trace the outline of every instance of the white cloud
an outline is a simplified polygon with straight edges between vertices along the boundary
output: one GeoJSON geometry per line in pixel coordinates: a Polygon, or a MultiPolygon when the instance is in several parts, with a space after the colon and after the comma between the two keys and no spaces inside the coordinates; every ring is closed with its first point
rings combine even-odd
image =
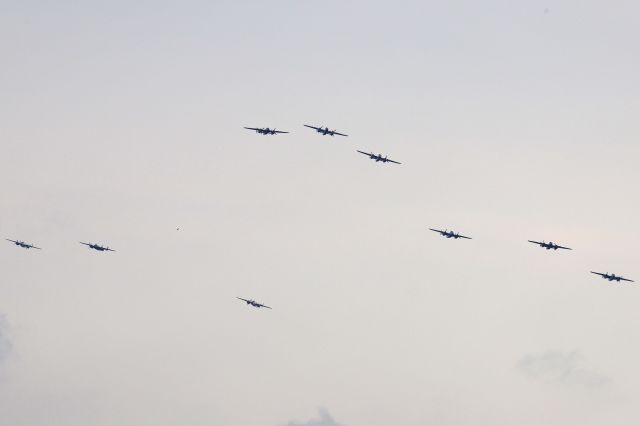
{"type": "Polygon", "coordinates": [[[326,409],[319,409],[319,417],[302,423],[301,422],[291,421],[286,426],[343,426],[336,422],[331,416],[326,409]]]}
{"type": "Polygon", "coordinates": [[[547,352],[540,354],[531,354],[527,355],[518,363],[518,367],[523,373],[531,378],[551,383],[558,383],[567,385],[578,386],[589,388],[596,388],[605,385],[608,380],[605,376],[585,368],[581,366],[581,355],[577,352],[571,352],[567,353],[557,352],[547,352]]]}
{"type": "Polygon", "coordinates": [[[0,314],[0,362],[4,361],[8,354],[11,348],[11,343],[8,336],[8,323],[4,315],[0,314]]]}

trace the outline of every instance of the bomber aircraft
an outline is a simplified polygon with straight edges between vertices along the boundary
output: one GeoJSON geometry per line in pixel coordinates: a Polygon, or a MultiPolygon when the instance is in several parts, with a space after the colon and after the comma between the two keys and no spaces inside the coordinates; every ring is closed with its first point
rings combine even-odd
{"type": "Polygon", "coordinates": [[[452,231],[445,230],[445,231],[429,228],[431,230],[439,233],[443,236],[447,238],[452,238],[456,239],[460,238],[467,239],[473,239],[470,237],[464,236],[452,231]]]}
{"type": "Polygon", "coordinates": [[[559,249],[572,250],[571,248],[558,245],[552,242],[547,242],[549,243],[543,242],[545,241],[541,242],[530,240],[527,241],[532,243],[537,244],[541,247],[545,248],[548,250],[552,249],[555,250],[559,249]]]}
{"type": "Polygon", "coordinates": [[[22,247],[26,249],[34,248],[37,249],[42,249],[40,248],[35,246],[24,242],[25,241],[5,239],[8,241],[12,242],[16,245],[22,247]]]}
{"type": "Polygon", "coordinates": [[[98,244],[94,244],[81,242],[79,243],[86,245],[90,248],[99,251],[114,251],[115,253],[115,250],[108,248],[110,247],[105,247],[98,244]]]}
{"type": "Polygon", "coordinates": [[[323,135],[327,135],[327,134],[331,136],[337,135],[342,136],[348,136],[348,135],[340,133],[334,130],[329,130],[328,126],[323,128],[321,127],[316,127],[304,124],[305,127],[311,128],[315,130],[323,135]]]}
{"type": "Polygon", "coordinates": [[[275,129],[265,128],[256,128],[244,127],[244,128],[249,130],[253,130],[257,133],[265,135],[271,135],[283,133],[288,133],[290,132],[282,131],[278,131],[274,128],[275,129]]]}
{"type": "Polygon", "coordinates": [[[369,158],[376,161],[377,162],[382,162],[384,163],[389,162],[398,164],[402,164],[401,163],[387,158],[386,156],[384,157],[380,154],[376,154],[364,152],[359,150],[356,151],[362,154],[369,156],[369,158]]]}
{"type": "Polygon", "coordinates": [[[259,308],[263,307],[265,308],[272,309],[271,307],[261,304],[253,300],[244,299],[239,297],[236,297],[239,299],[246,302],[246,304],[259,308]]]}
{"type": "Polygon", "coordinates": [[[614,281],[614,280],[618,282],[623,281],[634,282],[633,280],[629,279],[627,279],[621,276],[617,276],[614,274],[602,273],[590,271],[592,273],[601,276],[601,277],[610,281],[614,281]]]}

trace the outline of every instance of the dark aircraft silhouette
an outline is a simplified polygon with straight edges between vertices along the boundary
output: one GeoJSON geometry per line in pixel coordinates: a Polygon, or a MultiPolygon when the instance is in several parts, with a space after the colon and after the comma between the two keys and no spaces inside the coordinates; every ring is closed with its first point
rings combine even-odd
{"type": "Polygon", "coordinates": [[[634,282],[633,280],[627,279],[621,276],[617,276],[614,274],[602,273],[590,271],[592,273],[601,276],[601,277],[610,281],[614,281],[614,280],[618,282],[623,281],[634,282]]]}
{"type": "Polygon", "coordinates": [[[311,128],[324,135],[328,135],[332,136],[337,135],[344,136],[348,136],[348,135],[340,133],[334,130],[329,130],[328,127],[323,127],[325,128],[320,127],[316,127],[304,124],[305,127],[311,128]]]}
{"type": "Polygon", "coordinates": [[[263,307],[265,308],[272,309],[271,307],[261,304],[253,300],[249,300],[238,297],[237,298],[239,299],[246,302],[246,304],[259,308],[263,307]]]}
{"type": "Polygon", "coordinates": [[[98,244],[94,244],[81,242],[79,243],[86,245],[90,248],[99,251],[111,251],[115,252],[115,250],[111,249],[108,247],[104,247],[98,244]]]}
{"type": "Polygon", "coordinates": [[[249,130],[253,130],[257,133],[265,135],[271,135],[283,133],[288,133],[290,132],[282,131],[278,131],[274,128],[275,129],[265,128],[256,128],[244,127],[244,128],[249,130]]]}
{"type": "Polygon", "coordinates": [[[456,239],[460,238],[467,239],[473,239],[470,237],[464,236],[454,232],[445,230],[445,231],[429,228],[431,230],[439,233],[443,236],[447,238],[452,238],[456,239]]]}
{"type": "Polygon", "coordinates": [[[383,163],[389,162],[397,164],[401,164],[402,163],[387,158],[386,156],[384,157],[380,154],[377,155],[372,153],[369,153],[357,150],[357,152],[361,153],[361,154],[369,156],[369,158],[374,160],[377,162],[385,162],[383,163]]]}
{"type": "Polygon", "coordinates": [[[571,248],[566,247],[558,245],[552,242],[547,242],[549,243],[543,242],[545,241],[541,242],[530,240],[527,241],[532,243],[537,244],[541,247],[545,248],[548,250],[552,249],[555,250],[559,249],[572,250],[571,248]]]}
{"type": "Polygon", "coordinates": [[[17,245],[26,249],[34,248],[37,249],[42,249],[40,248],[35,246],[24,242],[23,241],[6,239],[8,241],[12,242],[16,245],[17,245]]]}

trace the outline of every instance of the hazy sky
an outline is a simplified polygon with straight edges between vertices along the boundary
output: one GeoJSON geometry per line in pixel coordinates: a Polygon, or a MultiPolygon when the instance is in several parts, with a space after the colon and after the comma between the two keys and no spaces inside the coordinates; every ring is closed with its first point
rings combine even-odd
{"type": "Polygon", "coordinates": [[[25,250],[7,243],[0,247],[0,424],[16,426],[207,425],[234,426],[440,426],[639,425],[637,396],[640,379],[640,287],[601,280],[588,271],[615,272],[640,281],[639,240],[640,3],[636,1],[323,1],[168,1],[52,2],[4,0],[0,17],[0,183],[0,237],[30,241],[44,250],[25,250]],[[547,252],[525,240],[551,240],[575,248],[570,252],[547,252]],[[378,164],[354,152],[358,149],[386,154],[404,164],[378,164]],[[301,125],[325,125],[351,135],[346,138],[319,135],[301,125]],[[455,229],[474,240],[446,240],[427,227],[455,229]],[[263,137],[241,127],[276,127],[290,134],[263,137]],[[236,300],[236,296],[257,299],[274,310],[256,310],[236,300]],[[77,243],[96,242],[116,248],[116,253],[99,253],[77,243]]]}

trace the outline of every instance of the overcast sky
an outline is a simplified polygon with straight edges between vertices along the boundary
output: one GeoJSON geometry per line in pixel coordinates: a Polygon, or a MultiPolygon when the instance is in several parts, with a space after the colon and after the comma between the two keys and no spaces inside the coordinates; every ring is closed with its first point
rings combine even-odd
{"type": "Polygon", "coordinates": [[[614,272],[640,281],[639,115],[640,111],[640,4],[636,1],[333,1],[4,1],[0,17],[0,237],[26,240],[44,249],[27,251],[5,241],[0,250],[0,425],[386,426],[639,425],[637,396],[640,373],[640,287],[604,281],[588,271],[614,272]],[[349,138],[321,136],[302,124],[321,125],[349,134],[349,138]],[[552,240],[575,250],[548,252],[526,240],[552,240]],[[427,227],[455,229],[473,240],[446,240],[427,227]],[[374,163],[356,149],[388,155],[403,165],[374,163]],[[242,127],[274,127],[291,133],[264,137],[242,127]],[[77,242],[109,244],[117,252],[99,253],[77,242]],[[274,309],[253,309],[235,298],[254,298],[274,309]]]}

